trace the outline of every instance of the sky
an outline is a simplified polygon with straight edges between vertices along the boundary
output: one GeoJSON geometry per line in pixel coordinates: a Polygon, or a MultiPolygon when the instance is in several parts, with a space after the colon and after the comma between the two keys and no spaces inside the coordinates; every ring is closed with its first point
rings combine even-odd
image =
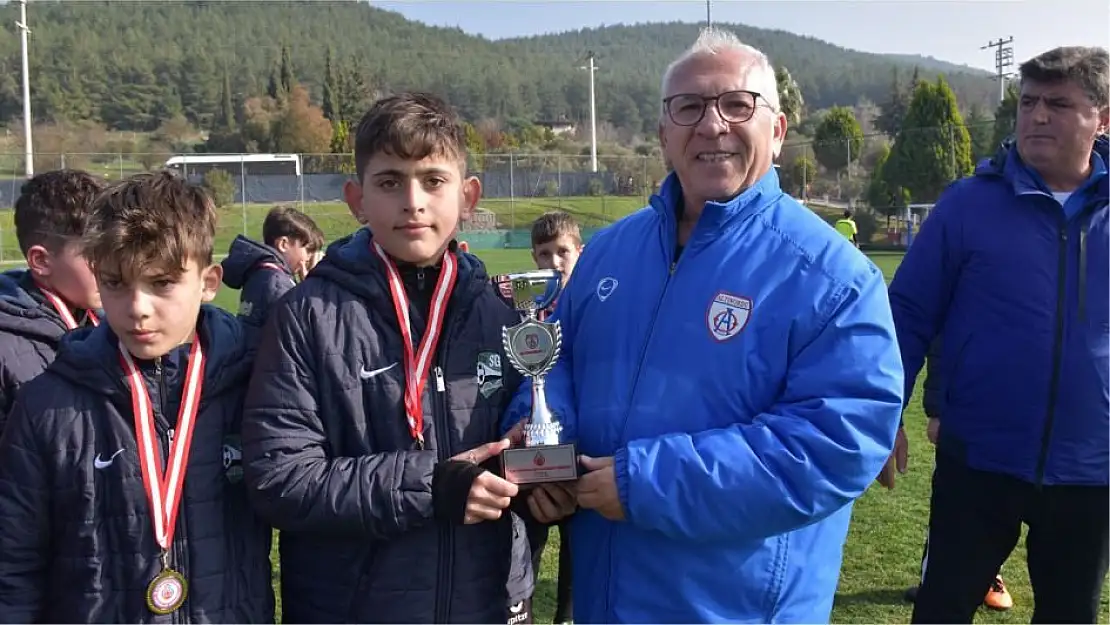
{"type": "MultiPolygon", "coordinates": [[[[710,0],[710,14],[713,22],[739,23],[812,36],[840,46],[868,52],[918,54],[994,72],[994,49],[980,49],[990,42],[1013,37],[1014,60],[1019,63],[1043,51],[1062,45],[1091,45],[1110,47],[1110,0],[1001,0],[956,2],[947,0],[785,0],[765,1],[741,0],[710,0]]],[[[369,0],[372,5],[401,13],[405,17],[432,25],[454,27],[492,39],[533,35],[623,23],[681,21],[705,22],[707,4],[702,0],[549,0],[543,3],[529,0],[413,0],[406,2],[369,0]]]]}

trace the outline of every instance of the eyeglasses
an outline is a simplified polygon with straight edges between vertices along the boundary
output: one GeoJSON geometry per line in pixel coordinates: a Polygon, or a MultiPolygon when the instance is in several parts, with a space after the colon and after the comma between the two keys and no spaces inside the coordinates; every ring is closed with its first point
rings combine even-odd
{"type": "Polygon", "coordinates": [[[771,108],[769,104],[759,104],[758,100],[764,97],[757,92],[738,90],[725,92],[713,97],[709,97],[696,94],[677,94],[663,99],[668,115],[674,124],[681,126],[695,126],[702,121],[709,103],[713,102],[720,117],[728,123],[744,123],[752,118],[758,105],[771,108]]]}

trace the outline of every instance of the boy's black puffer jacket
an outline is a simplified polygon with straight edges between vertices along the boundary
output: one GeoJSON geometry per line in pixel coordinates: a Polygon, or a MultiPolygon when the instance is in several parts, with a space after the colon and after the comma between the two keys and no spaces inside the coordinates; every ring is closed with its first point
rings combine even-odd
{"type": "MultiPolygon", "coordinates": [[[[503,303],[476,257],[458,253],[459,273],[423,398],[425,450],[418,450],[408,428],[403,407],[404,378],[402,340],[382,261],[371,251],[371,233],[365,229],[330,247],[326,257],[297,289],[277,304],[263,332],[245,413],[244,466],[253,501],[261,515],[281,531],[283,620],[300,623],[396,623],[507,622],[509,606],[532,595],[533,583],[524,521],[509,512],[498,521],[462,526],[437,521],[433,515],[431,484],[436,463],[500,437],[501,413],[521,381],[504,358],[501,329],[519,321],[519,316],[503,303]]],[[[428,269],[422,280],[415,268],[401,270],[414,300],[433,289],[437,273],[428,269]]],[[[410,306],[415,341],[423,334],[426,306],[410,306]]]]}

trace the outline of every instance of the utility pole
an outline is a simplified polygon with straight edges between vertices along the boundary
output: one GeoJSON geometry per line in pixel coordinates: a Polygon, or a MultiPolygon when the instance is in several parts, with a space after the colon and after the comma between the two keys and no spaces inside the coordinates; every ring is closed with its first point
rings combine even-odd
{"type": "Polygon", "coordinates": [[[711,0],[706,0],[706,9],[707,27],[712,27],[711,8],[711,0]]]}
{"type": "Polygon", "coordinates": [[[996,75],[999,85],[999,98],[1000,102],[1005,99],[1006,87],[1006,78],[1012,74],[1012,72],[1007,72],[1006,68],[1013,66],[1014,53],[1012,44],[1014,40],[1011,35],[1008,39],[1004,40],[1000,38],[999,40],[990,42],[986,45],[981,47],[981,51],[991,48],[998,48],[995,52],[995,59],[996,75]]]}
{"type": "Polygon", "coordinates": [[[15,23],[20,32],[22,51],[22,86],[25,153],[25,173],[27,178],[31,178],[34,174],[32,138],[32,123],[30,103],[30,89],[28,39],[30,31],[27,25],[27,0],[18,0],[21,5],[21,21],[15,23]]]}
{"type": "Polygon", "coordinates": [[[580,68],[589,71],[589,95],[590,117],[591,149],[591,171],[595,173],[598,171],[597,148],[596,125],[595,73],[598,68],[595,62],[594,52],[590,51],[587,54],[587,66],[580,68]]]}

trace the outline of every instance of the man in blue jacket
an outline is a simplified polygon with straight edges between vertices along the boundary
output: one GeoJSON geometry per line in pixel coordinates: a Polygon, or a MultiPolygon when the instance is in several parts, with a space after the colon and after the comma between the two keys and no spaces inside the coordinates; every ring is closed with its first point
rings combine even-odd
{"type": "MultiPolygon", "coordinates": [[[[877,476],[892,450],[902,404],[902,369],[883,276],[867,258],[814,214],[782,192],[772,164],[785,136],[786,119],[779,108],[774,73],[766,57],[728,33],[709,29],[665,74],[659,138],[673,171],[649,206],[596,235],[586,248],[553,316],[562,323],[562,355],[548,382],[548,403],[564,422],[566,439],[577,439],[585,472],[576,489],[581,510],[571,520],[575,622],[823,622],[830,616],[852,504],[877,476]]],[[[524,411],[524,398],[507,416],[506,426],[524,411]]]]}
{"type": "Polygon", "coordinates": [[[1032,622],[1096,622],[1110,547],[1108,501],[1110,315],[1107,150],[1109,56],[1104,48],[1067,47],[1052,50],[1022,64],[1016,140],[977,168],[975,175],[952,184],[941,196],[895,276],[890,293],[906,375],[906,394],[908,398],[929,344],[938,334],[942,343],[944,394],[931,502],[928,560],[914,610],[914,623],[968,623],[1025,524],[1030,527],[1026,544],[1035,606],[1032,622]]]}

